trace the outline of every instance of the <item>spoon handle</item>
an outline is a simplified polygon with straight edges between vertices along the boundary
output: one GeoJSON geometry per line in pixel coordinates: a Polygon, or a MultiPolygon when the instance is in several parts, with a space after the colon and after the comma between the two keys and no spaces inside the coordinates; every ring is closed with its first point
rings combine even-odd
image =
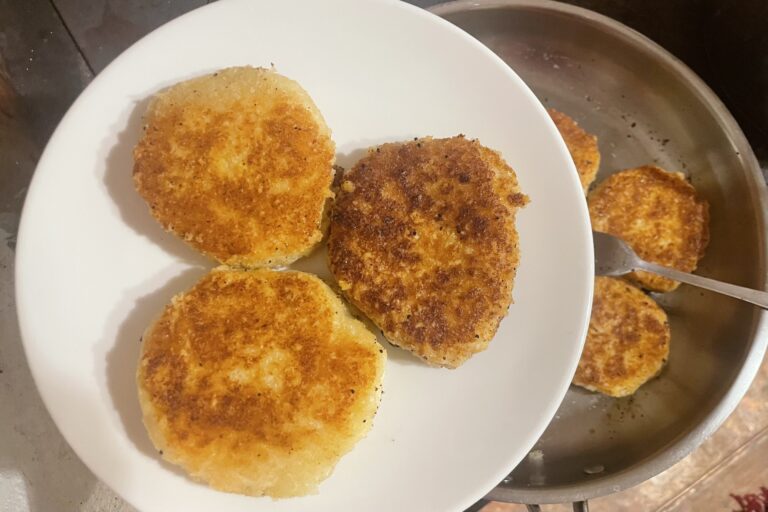
{"type": "Polygon", "coordinates": [[[643,262],[637,267],[641,270],[650,272],[678,281],[736,298],[756,305],[764,309],[768,309],[768,293],[763,291],[756,290],[722,282],[713,279],[687,273],[648,262],[643,262]]]}

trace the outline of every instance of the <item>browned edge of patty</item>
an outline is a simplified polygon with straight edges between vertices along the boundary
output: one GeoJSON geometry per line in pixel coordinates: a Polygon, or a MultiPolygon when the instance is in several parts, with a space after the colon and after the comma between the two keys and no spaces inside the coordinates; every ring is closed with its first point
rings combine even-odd
{"type": "Polygon", "coordinates": [[[408,142],[384,144],[373,149],[345,174],[333,211],[328,246],[330,267],[345,295],[380,328],[391,343],[409,350],[432,365],[454,368],[488,346],[512,300],[512,289],[519,258],[515,214],[529,200],[520,190],[514,173],[498,153],[482,146],[478,141],[458,136],[444,139],[423,138],[408,142]]]}
{"type": "Polygon", "coordinates": [[[329,475],[338,459],[369,430],[381,391],[381,379],[386,355],[373,334],[348,315],[340,299],[314,275],[290,271],[253,270],[245,271],[219,267],[204,277],[189,290],[176,296],[144,335],[137,379],[144,421],[153,442],[165,459],[182,466],[191,476],[221,490],[254,495],[289,496],[311,492],[318,482],[329,475]]]}
{"type": "Polygon", "coordinates": [[[666,363],[669,351],[671,333],[666,313],[654,300],[639,289],[623,280],[609,277],[596,277],[592,312],[586,342],[573,380],[574,384],[615,397],[630,396],[643,384],[658,374],[666,363]]]}
{"type": "MultiPolygon", "coordinates": [[[[687,272],[693,272],[704,254],[709,241],[709,204],[698,195],[694,187],[679,173],[668,172],[653,164],[614,173],[596,186],[588,198],[590,216],[594,230],[611,234],[625,240],[642,259],[687,272]]],[[[629,275],[629,279],[642,287],[653,291],[666,292],[674,290],[680,283],[645,272],[636,272],[629,275]]]]}
{"type": "Polygon", "coordinates": [[[583,190],[585,194],[595,179],[600,166],[601,156],[599,151],[598,140],[596,136],[587,132],[570,116],[554,109],[550,108],[548,112],[564,140],[576,167],[583,190]]]}
{"type": "Polygon", "coordinates": [[[335,147],[321,114],[306,91],[293,80],[263,68],[240,67],[227,69],[179,83],[156,94],[147,110],[143,135],[135,149],[133,177],[137,190],[147,203],[153,216],[168,230],[176,234],[198,250],[222,263],[233,266],[252,267],[284,265],[308,253],[322,238],[324,207],[329,198],[335,147]]]}

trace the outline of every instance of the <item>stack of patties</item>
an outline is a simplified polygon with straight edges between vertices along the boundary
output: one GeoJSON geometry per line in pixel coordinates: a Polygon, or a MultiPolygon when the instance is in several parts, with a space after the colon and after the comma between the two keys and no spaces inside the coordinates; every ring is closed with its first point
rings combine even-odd
{"type": "MultiPolygon", "coordinates": [[[[708,243],[708,206],[682,174],[669,172],[655,166],[645,166],[616,172],[600,183],[587,197],[593,230],[611,234],[625,240],[643,259],[689,272],[695,269],[708,243]]],[[[637,271],[624,278],[596,277],[591,319],[583,353],[573,380],[574,384],[615,397],[630,396],[643,384],[660,373],[668,359],[671,335],[666,313],[652,298],[639,288],[657,292],[673,291],[679,283],[651,274],[637,271]]],[[[585,193],[595,178],[600,160],[596,137],[586,132],[570,117],[555,110],[550,110],[550,114],[564,139],[574,161],[585,193]]]]}
{"type": "Polygon", "coordinates": [[[137,376],[141,406],[149,436],[165,459],[184,468],[193,477],[218,489],[252,495],[297,496],[313,492],[342,456],[368,431],[380,397],[385,354],[372,333],[349,315],[342,302],[327,285],[312,275],[297,273],[253,268],[286,264],[306,254],[322,239],[326,202],[330,199],[335,149],[330,132],[314,102],[297,83],[270,70],[246,67],[229,69],[178,84],[156,95],[146,112],[144,134],[135,151],[134,181],[156,220],[197,249],[226,265],[215,269],[190,290],[175,297],[145,334],[137,376]]]}

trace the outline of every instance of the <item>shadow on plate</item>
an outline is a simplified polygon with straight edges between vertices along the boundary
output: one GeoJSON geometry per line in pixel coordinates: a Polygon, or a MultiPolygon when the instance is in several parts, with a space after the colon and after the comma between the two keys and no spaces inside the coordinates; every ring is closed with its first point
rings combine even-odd
{"type": "Polygon", "coordinates": [[[336,154],[335,165],[340,166],[345,172],[351,170],[355,163],[368,154],[370,148],[376,147],[379,143],[372,142],[367,146],[362,143],[360,148],[352,150],[348,152],[339,152],[336,154]]]}
{"type": "Polygon", "coordinates": [[[327,261],[327,235],[320,244],[308,255],[300,259],[289,266],[290,270],[300,271],[314,274],[325,282],[342,300],[347,308],[353,316],[363,322],[370,331],[377,335],[377,340],[387,352],[387,359],[399,364],[420,365],[427,365],[409,352],[390,344],[379,330],[362,312],[349,302],[341,292],[335,279],[328,268],[327,261]]]}
{"type": "Polygon", "coordinates": [[[124,222],[138,234],[147,238],[160,247],[166,252],[190,264],[197,265],[210,265],[212,262],[173,234],[165,231],[159,222],[153,218],[146,203],[135,189],[132,176],[133,164],[133,151],[142,133],[142,117],[151,99],[149,97],[135,103],[124,129],[118,136],[117,142],[112,148],[107,156],[103,182],[109,194],[116,205],[124,222]]]}
{"type": "Polygon", "coordinates": [[[138,398],[136,380],[136,372],[141,346],[141,338],[144,332],[161,313],[173,296],[188,289],[208,272],[208,268],[196,267],[184,271],[154,291],[138,299],[118,328],[113,348],[106,354],[106,375],[108,390],[115,408],[119,415],[127,436],[139,451],[155,459],[165,468],[179,475],[187,476],[180,468],[162,460],[150,439],[143,424],[141,411],[138,398]]]}

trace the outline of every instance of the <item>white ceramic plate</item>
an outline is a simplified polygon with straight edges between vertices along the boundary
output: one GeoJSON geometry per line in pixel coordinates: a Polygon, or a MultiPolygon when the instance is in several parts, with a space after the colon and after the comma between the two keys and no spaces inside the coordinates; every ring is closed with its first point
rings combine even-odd
{"type": "Polygon", "coordinates": [[[40,392],[61,432],[91,470],[135,506],[144,511],[393,511],[459,511],[483,496],[522,459],[549,422],[566,391],[582,347],[591,303],[592,248],[586,205],[568,153],[543,108],[517,76],[485,47],[452,25],[413,6],[390,1],[331,0],[322,2],[232,0],[212,4],[175,20],[136,43],[93,81],[63,119],[43,154],[26,201],[17,250],[17,302],[26,353],[40,392]],[[445,136],[463,133],[501,151],[533,202],[518,216],[522,257],[512,306],[489,349],[454,371],[429,368],[399,349],[389,348],[383,400],[370,435],[345,456],[316,496],[279,501],[220,493],[191,481],[156,455],[142,427],[134,380],[141,333],[172,295],[188,287],[213,265],[159,227],[131,185],[132,153],[148,96],[168,84],[228,65],[269,65],[301,83],[313,97],[333,131],[342,165],[349,165],[362,149],[372,144],[424,135],[445,136]]]}

